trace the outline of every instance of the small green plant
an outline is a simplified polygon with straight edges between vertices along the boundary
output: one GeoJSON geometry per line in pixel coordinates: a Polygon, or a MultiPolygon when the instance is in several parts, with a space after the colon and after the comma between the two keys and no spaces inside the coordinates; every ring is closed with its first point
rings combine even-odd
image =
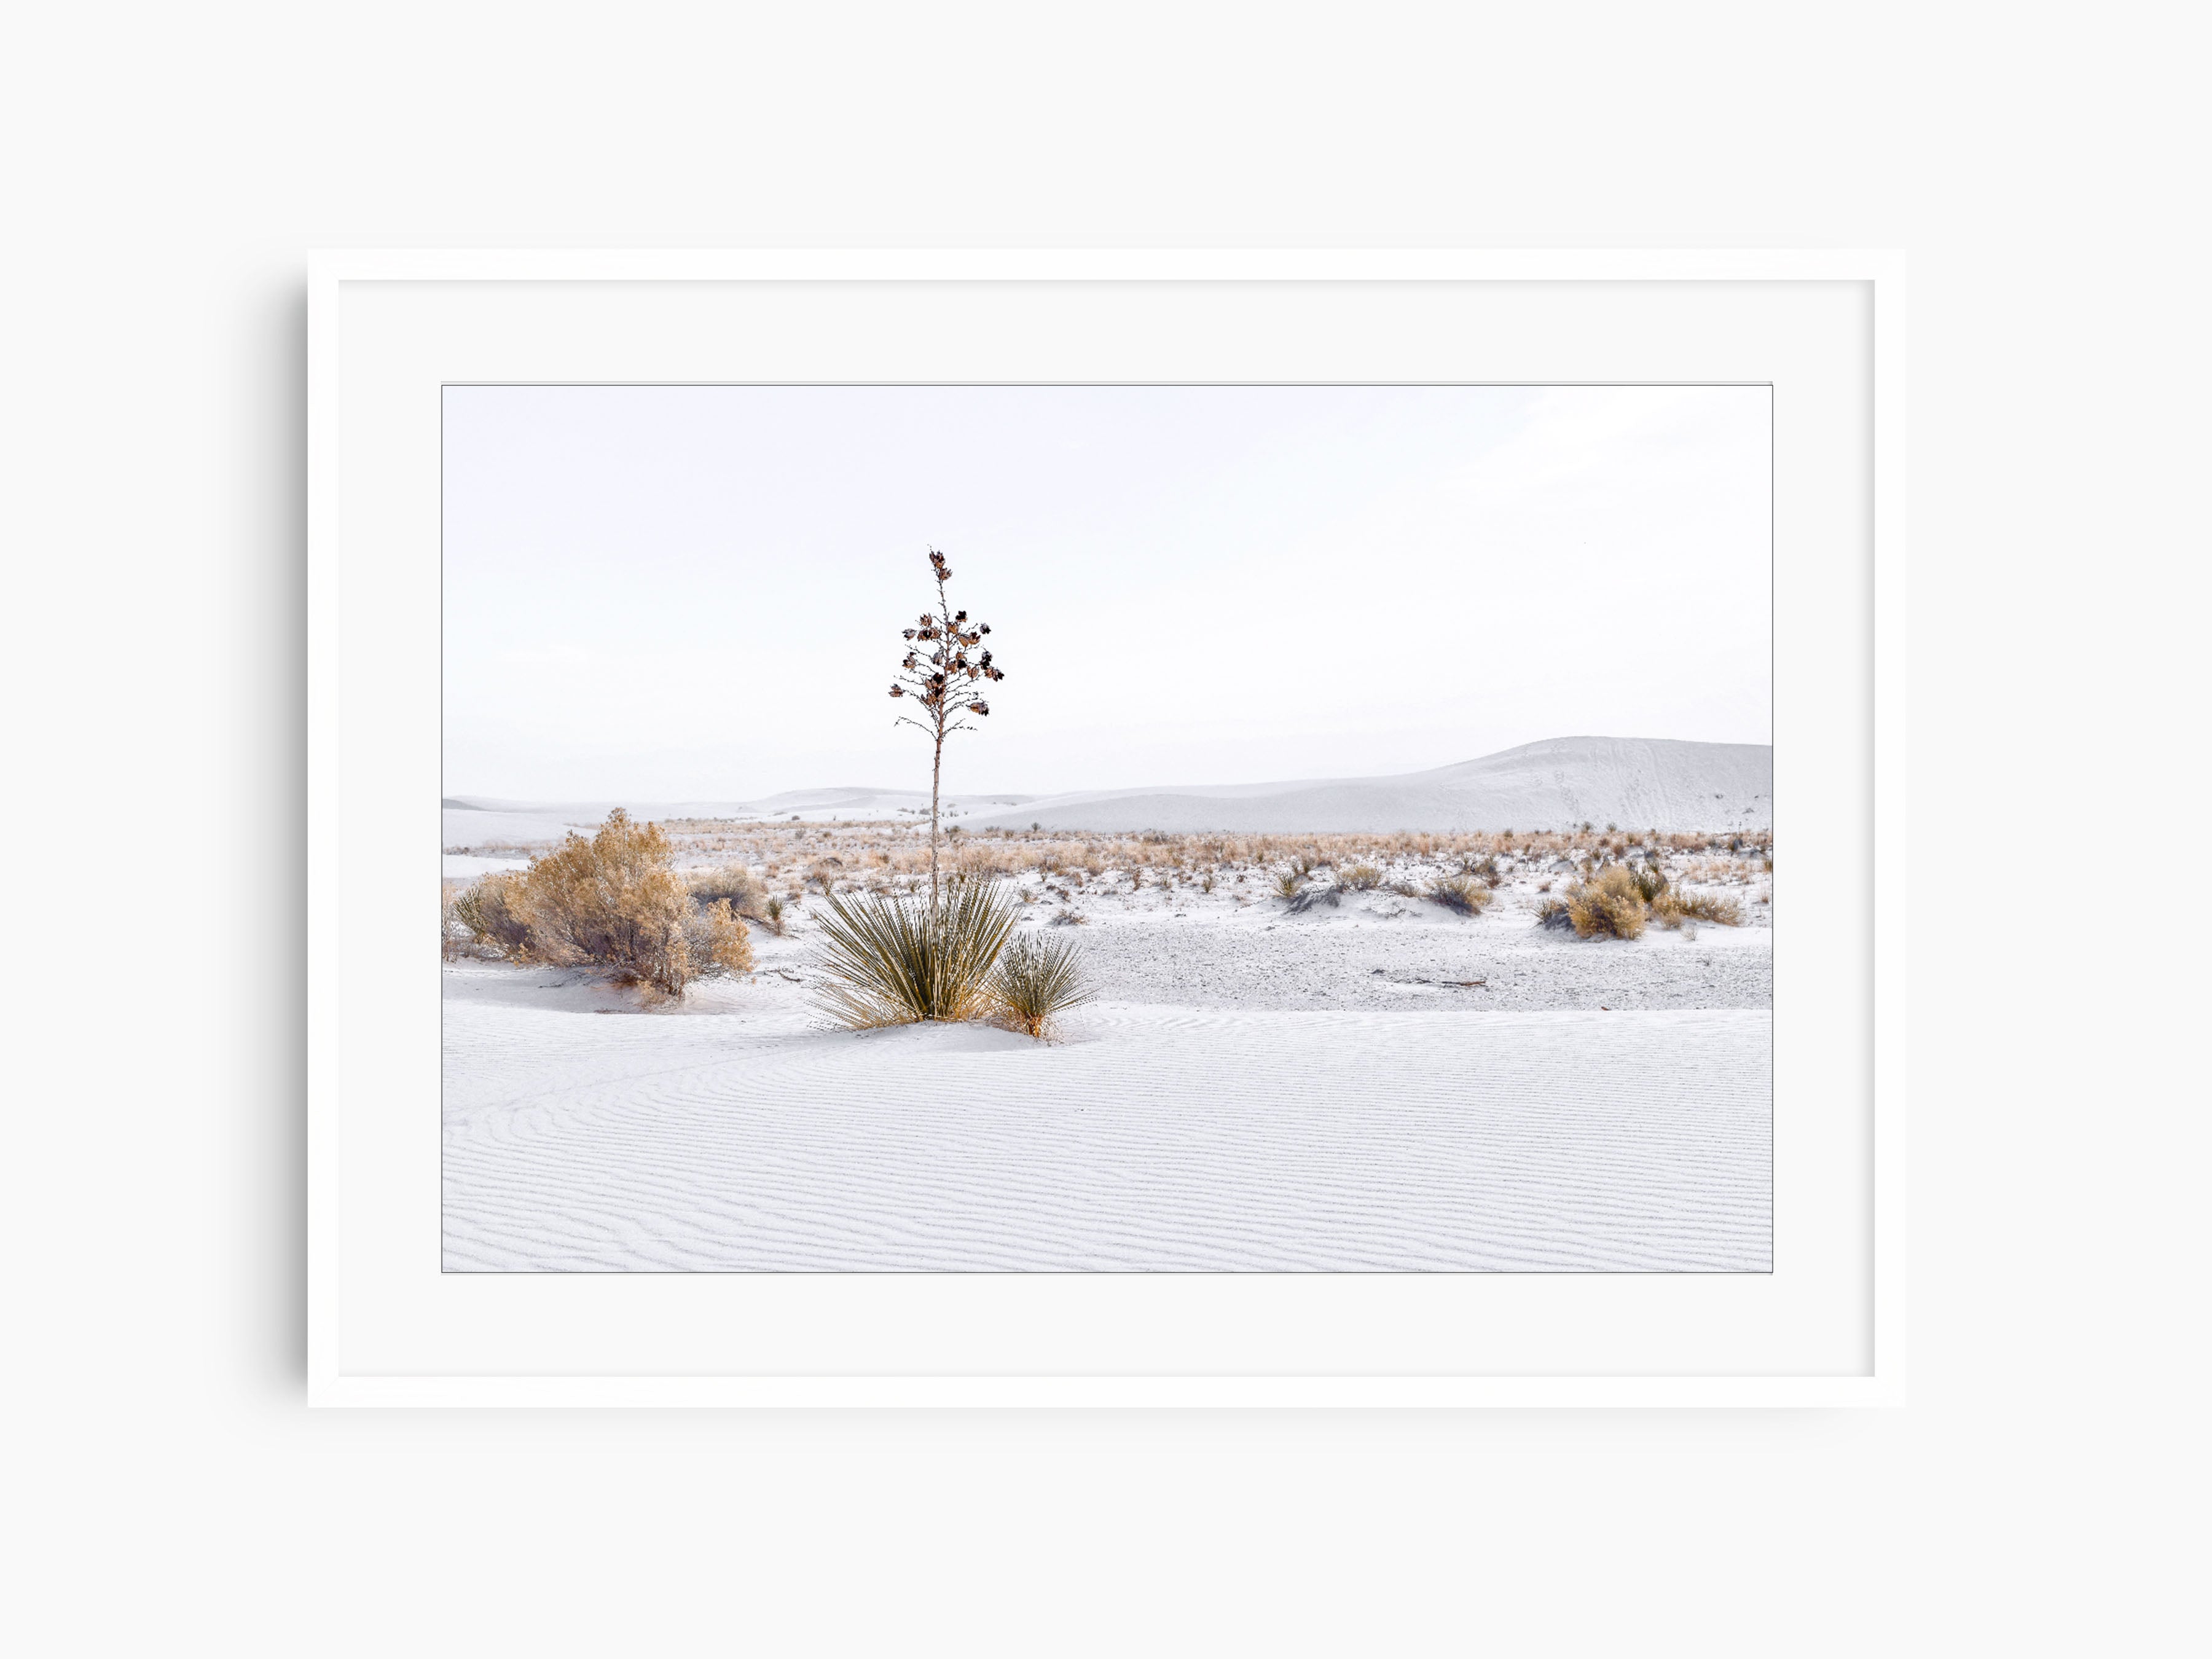
{"type": "Polygon", "coordinates": [[[1015,902],[998,883],[955,875],[944,880],[934,900],[863,895],[830,895],[815,925],[823,939],[819,964],[825,981],[820,1005],[838,1023],[855,1030],[928,1021],[959,1021],[975,1018],[988,1008],[992,970],[1018,914],[1015,902]]]}
{"type": "Polygon", "coordinates": [[[1626,866],[1640,896],[1646,904],[1655,904],[1668,890],[1667,878],[1654,861],[1641,866],[1626,866]]]}
{"type": "Polygon", "coordinates": [[[765,920],[771,931],[780,937],[784,935],[786,929],[785,919],[786,907],[782,898],[770,896],[765,902],[765,920]]]}
{"type": "Polygon", "coordinates": [[[1275,879],[1276,891],[1279,896],[1287,899],[1295,898],[1301,889],[1304,871],[1295,867],[1277,873],[1275,879]]]}
{"type": "Polygon", "coordinates": [[[990,994],[1000,1020],[1036,1039],[1048,1040],[1054,1034],[1058,1016],[1091,1000],[1095,994],[1084,972],[1079,945],[1072,939],[1048,939],[1024,933],[1010,939],[1000,951],[990,982],[990,994]]]}

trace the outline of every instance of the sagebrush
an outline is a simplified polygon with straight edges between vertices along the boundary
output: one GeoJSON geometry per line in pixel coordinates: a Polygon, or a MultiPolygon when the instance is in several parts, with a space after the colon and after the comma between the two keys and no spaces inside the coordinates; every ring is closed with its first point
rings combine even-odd
{"type": "Polygon", "coordinates": [[[1565,901],[1565,912],[1578,936],[1584,939],[1605,936],[1630,939],[1639,937],[1645,928],[1647,905],[1634,874],[1626,866],[1615,865],[1602,868],[1570,889],[1565,901]]]}
{"type": "Polygon", "coordinates": [[[487,874],[454,901],[452,912],[485,951],[519,960],[602,968],[673,995],[709,974],[749,971],[754,964],[747,928],[724,897],[696,902],[689,884],[672,869],[671,843],[659,825],[639,825],[617,808],[592,837],[572,833],[558,849],[533,860],[526,871],[487,874]]]}
{"type": "Polygon", "coordinates": [[[1432,902],[1455,913],[1467,915],[1478,915],[1492,902],[1494,896],[1492,890],[1482,883],[1468,876],[1448,876],[1438,879],[1431,885],[1425,896],[1432,902]]]}
{"type": "Polygon", "coordinates": [[[1667,891],[1652,906],[1653,913],[1669,927],[1678,927],[1684,919],[1704,921],[1727,927],[1740,927],[1742,920],[1740,902],[1730,896],[1687,892],[1675,887],[1667,891]]]}

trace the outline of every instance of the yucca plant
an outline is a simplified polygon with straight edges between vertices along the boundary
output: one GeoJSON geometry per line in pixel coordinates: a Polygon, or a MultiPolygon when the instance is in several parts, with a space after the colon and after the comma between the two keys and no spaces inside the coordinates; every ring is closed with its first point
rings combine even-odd
{"type": "Polygon", "coordinates": [[[915,700],[921,710],[919,717],[902,715],[894,723],[915,726],[933,742],[930,821],[930,877],[932,903],[939,899],[939,793],[944,744],[950,735],[970,728],[965,716],[988,717],[991,712],[982,688],[1006,678],[981,641],[993,631],[988,624],[971,620],[966,610],[952,611],[945,587],[952,574],[944,553],[933,548],[927,550],[936,593],[936,609],[920,613],[916,625],[902,630],[908,647],[889,690],[890,698],[915,700]]]}
{"type": "Polygon", "coordinates": [[[934,899],[860,894],[830,895],[817,915],[823,1008],[841,1024],[855,1030],[919,1022],[967,1020],[989,1010],[993,968],[1018,915],[1018,903],[999,883],[956,876],[946,878],[934,899]]]}
{"type": "Polygon", "coordinates": [[[1009,940],[1000,952],[989,983],[991,995],[1001,1020],[1034,1038],[1049,1039],[1058,1015],[1091,1000],[1096,994],[1084,975],[1080,948],[1073,939],[1049,939],[1025,933],[1009,940]]]}

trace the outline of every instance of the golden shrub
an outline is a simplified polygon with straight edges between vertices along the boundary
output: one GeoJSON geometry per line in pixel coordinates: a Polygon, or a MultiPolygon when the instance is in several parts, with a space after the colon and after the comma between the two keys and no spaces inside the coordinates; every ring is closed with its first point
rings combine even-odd
{"type": "Polygon", "coordinates": [[[1686,892],[1678,887],[1668,890],[1653,906],[1653,911],[1668,927],[1679,927],[1685,919],[1709,921],[1728,927],[1738,927],[1742,922],[1740,902],[1729,896],[1686,892]]]}
{"type": "Polygon", "coordinates": [[[732,864],[720,868],[695,872],[689,877],[687,886],[694,902],[703,908],[719,900],[726,902],[738,915],[765,920],[768,893],[763,882],[744,864],[732,864]]]}
{"type": "Polygon", "coordinates": [[[1646,924],[1647,905],[1632,872],[1617,864],[1605,868],[1570,889],[1565,898],[1566,913],[1577,935],[1584,939],[1605,935],[1630,940],[1641,935],[1646,924]]]}
{"type": "Polygon", "coordinates": [[[534,860],[526,872],[487,875],[454,902],[454,915],[484,944],[517,959],[605,968],[672,994],[708,973],[745,971],[753,964],[747,931],[725,896],[695,904],[690,886],[672,868],[670,841],[658,826],[636,824],[618,808],[591,838],[572,833],[559,848],[534,860]]]}
{"type": "Polygon", "coordinates": [[[1461,915],[1477,915],[1491,903],[1494,896],[1491,889],[1478,880],[1462,875],[1443,877],[1432,883],[1425,896],[1431,902],[1461,915]]]}

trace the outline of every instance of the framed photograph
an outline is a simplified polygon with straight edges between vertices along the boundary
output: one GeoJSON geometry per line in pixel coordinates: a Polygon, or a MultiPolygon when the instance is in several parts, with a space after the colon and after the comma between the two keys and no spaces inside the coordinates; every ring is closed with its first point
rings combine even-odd
{"type": "Polygon", "coordinates": [[[1903,1395],[1902,264],[1881,253],[760,252],[323,254],[312,262],[310,322],[310,1395],[318,1404],[1893,1404],[1903,1395]]]}

